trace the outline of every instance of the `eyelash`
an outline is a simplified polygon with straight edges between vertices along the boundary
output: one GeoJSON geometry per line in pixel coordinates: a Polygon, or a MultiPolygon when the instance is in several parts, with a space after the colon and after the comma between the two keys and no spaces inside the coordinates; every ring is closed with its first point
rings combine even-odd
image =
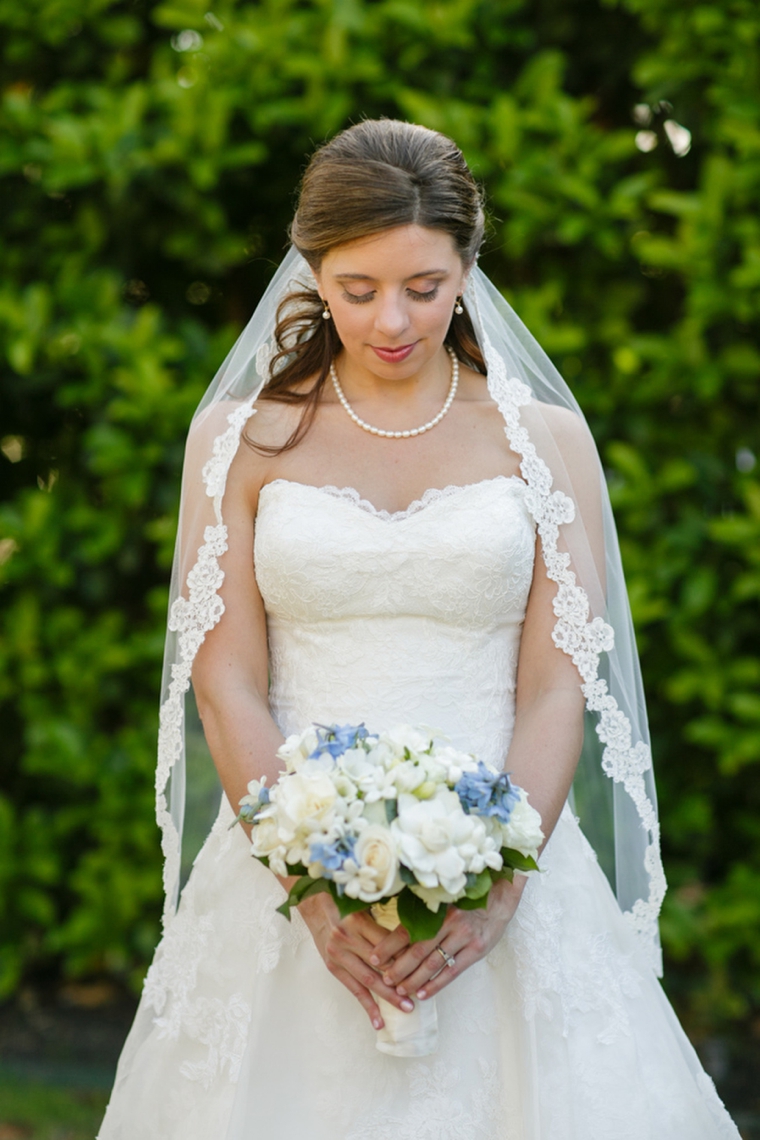
{"type": "MultiPolygon", "coordinates": [[[[418,301],[427,302],[434,300],[440,290],[437,284],[434,288],[426,292],[420,292],[409,289],[408,292],[411,298],[418,301]]],[[[366,303],[374,297],[375,293],[374,291],[361,295],[355,295],[345,290],[342,296],[352,304],[361,304],[366,303]]]]}

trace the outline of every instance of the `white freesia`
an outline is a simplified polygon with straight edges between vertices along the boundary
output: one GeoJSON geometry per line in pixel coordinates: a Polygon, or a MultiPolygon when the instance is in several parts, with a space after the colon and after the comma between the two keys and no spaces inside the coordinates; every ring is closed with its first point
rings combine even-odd
{"type": "Polygon", "coordinates": [[[366,802],[371,803],[383,797],[386,789],[390,784],[390,776],[382,764],[377,763],[372,752],[368,753],[364,749],[357,748],[346,751],[337,761],[337,771],[343,773],[355,786],[366,802]]]}
{"type": "Polygon", "coordinates": [[[432,742],[431,735],[409,725],[400,725],[381,734],[381,740],[389,746],[400,759],[408,753],[418,758],[430,749],[432,742]]]}
{"type": "Polygon", "coordinates": [[[250,802],[254,803],[258,802],[261,790],[266,786],[267,777],[266,776],[259,780],[250,780],[247,787],[248,796],[244,797],[240,802],[242,803],[250,798],[250,802]]]}
{"type": "Polygon", "coordinates": [[[290,735],[280,747],[277,752],[277,757],[284,761],[288,773],[298,771],[311,754],[318,747],[319,739],[315,727],[311,726],[302,733],[290,735]]]}
{"type": "Polygon", "coordinates": [[[410,760],[397,762],[390,773],[392,781],[397,793],[412,793],[427,781],[427,771],[421,764],[417,764],[410,760]]]}
{"type": "Polygon", "coordinates": [[[445,774],[445,781],[451,786],[455,785],[466,771],[474,771],[477,767],[477,762],[473,756],[462,752],[451,746],[442,746],[436,750],[436,760],[443,769],[445,774]]]}
{"type": "Polygon", "coordinates": [[[537,860],[538,852],[545,835],[541,829],[541,817],[538,811],[528,803],[526,793],[520,788],[520,798],[513,806],[510,814],[509,823],[501,825],[502,837],[502,845],[516,850],[537,860]]]}

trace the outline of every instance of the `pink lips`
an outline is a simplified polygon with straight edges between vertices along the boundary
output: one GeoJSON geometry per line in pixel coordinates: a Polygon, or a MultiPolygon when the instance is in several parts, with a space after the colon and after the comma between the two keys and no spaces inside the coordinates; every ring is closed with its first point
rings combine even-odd
{"type": "Polygon", "coordinates": [[[414,342],[413,344],[403,346],[393,349],[375,346],[370,346],[380,359],[388,363],[396,363],[401,362],[408,358],[415,346],[414,342]]]}

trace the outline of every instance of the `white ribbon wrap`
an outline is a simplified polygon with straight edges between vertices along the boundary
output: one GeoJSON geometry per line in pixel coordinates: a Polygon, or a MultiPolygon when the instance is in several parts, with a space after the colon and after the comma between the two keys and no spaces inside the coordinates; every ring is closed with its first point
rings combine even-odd
{"type": "MultiPolygon", "coordinates": [[[[438,1046],[438,1021],[435,997],[415,1002],[413,1012],[404,1012],[375,994],[375,998],[384,1021],[384,1028],[376,1033],[376,1048],[387,1055],[399,1057],[421,1057],[436,1053],[438,1046]]],[[[374,905],[371,909],[372,918],[384,929],[393,930],[399,925],[397,903],[393,897],[388,903],[374,905]]]]}

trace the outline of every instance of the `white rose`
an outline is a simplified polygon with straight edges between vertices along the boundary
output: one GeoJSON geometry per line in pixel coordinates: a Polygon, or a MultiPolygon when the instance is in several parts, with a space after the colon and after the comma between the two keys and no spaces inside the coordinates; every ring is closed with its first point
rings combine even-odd
{"type": "Polygon", "coordinates": [[[302,828],[307,834],[317,829],[325,830],[331,826],[334,817],[337,793],[334,783],[328,774],[319,770],[298,772],[281,779],[275,790],[280,839],[288,844],[302,828]]]}
{"type": "Polygon", "coordinates": [[[401,889],[402,884],[398,874],[399,864],[394,840],[387,827],[371,824],[362,831],[358,839],[353,853],[353,857],[358,867],[356,878],[358,882],[358,890],[354,896],[366,902],[374,902],[401,889]]]}
{"type": "Polygon", "coordinates": [[[541,815],[528,803],[526,793],[520,788],[520,799],[514,805],[510,814],[509,823],[501,825],[502,837],[501,845],[517,850],[522,854],[537,859],[538,855],[538,850],[544,838],[544,834],[541,829],[541,815]]]}
{"type": "Polygon", "coordinates": [[[253,826],[251,833],[251,846],[252,854],[258,857],[267,857],[281,844],[276,821],[272,816],[268,816],[253,826]]]}

